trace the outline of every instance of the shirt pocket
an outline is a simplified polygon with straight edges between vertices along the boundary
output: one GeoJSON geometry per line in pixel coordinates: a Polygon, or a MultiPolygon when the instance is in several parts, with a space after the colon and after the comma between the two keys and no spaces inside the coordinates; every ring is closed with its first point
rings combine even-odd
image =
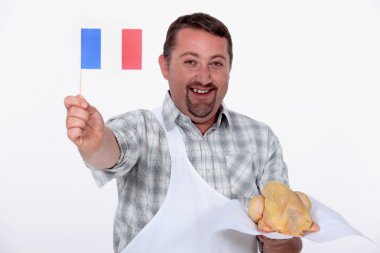
{"type": "Polygon", "coordinates": [[[234,199],[238,199],[246,206],[250,199],[255,195],[259,193],[256,183],[257,174],[257,170],[254,166],[254,158],[255,154],[247,154],[241,153],[237,154],[235,153],[226,156],[227,167],[229,172],[230,177],[232,198],[234,199]]]}

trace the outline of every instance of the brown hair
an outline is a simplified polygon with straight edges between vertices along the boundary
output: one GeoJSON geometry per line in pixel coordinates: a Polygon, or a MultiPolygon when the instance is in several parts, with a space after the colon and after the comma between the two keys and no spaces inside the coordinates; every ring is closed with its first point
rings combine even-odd
{"type": "Polygon", "coordinates": [[[228,42],[228,51],[230,58],[230,65],[232,65],[233,54],[232,49],[232,41],[231,36],[228,29],[222,22],[206,13],[193,13],[193,14],[181,16],[176,19],[169,27],[166,35],[166,39],[163,48],[163,55],[167,64],[170,62],[170,55],[176,44],[176,37],[178,33],[181,29],[188,28],[203,30],[209,33],[217,36],[226,38],[228,42]]]}

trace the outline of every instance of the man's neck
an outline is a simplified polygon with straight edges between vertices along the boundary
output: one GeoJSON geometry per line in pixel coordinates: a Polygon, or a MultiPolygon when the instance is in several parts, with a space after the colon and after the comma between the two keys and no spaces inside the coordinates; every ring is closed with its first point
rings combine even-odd
{"type": "Polygon", "coordinates": [[[211,127],[216,121],[219,114],[219,109],[218,111],[213,117],[208,120],[204,122],[200,123],[193,122],[193,123],[199,130],[202,134],[203,136],[207,131],[207,130],[211,128],[211,127]]]}

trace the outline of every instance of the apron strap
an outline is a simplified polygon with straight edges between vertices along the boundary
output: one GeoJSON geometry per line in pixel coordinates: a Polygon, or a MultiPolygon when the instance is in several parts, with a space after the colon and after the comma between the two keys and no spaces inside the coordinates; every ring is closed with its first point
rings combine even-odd
{"type": "Polygon", "coordinates": [[[170,152],[171,155],[182,156],[188,157],[187,156],[186,148],[185,146],[182,135],[177,125],[173,125],[175,126],[169,131],[168,132],[165,126],[164,121],[162,114],[162,106],[151,111],[156,118],[160,124],[166,135],[170,152]]]}

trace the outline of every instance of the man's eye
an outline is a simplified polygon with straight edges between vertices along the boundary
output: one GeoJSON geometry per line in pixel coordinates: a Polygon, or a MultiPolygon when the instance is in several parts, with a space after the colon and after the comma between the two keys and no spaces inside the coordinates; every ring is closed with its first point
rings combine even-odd
{"type": "Polygon", "coordinates": [[[185,63],[187,65],[196,65],[196,61],[192,60],[186,60],[185,63]]]}
{"type": "Polygon", "coordinates": [[[221,67],[225,65],[221,62],[217,61],[215,62],[211,62],[211,64],[210,65],[214,67],[221,67]]]}

